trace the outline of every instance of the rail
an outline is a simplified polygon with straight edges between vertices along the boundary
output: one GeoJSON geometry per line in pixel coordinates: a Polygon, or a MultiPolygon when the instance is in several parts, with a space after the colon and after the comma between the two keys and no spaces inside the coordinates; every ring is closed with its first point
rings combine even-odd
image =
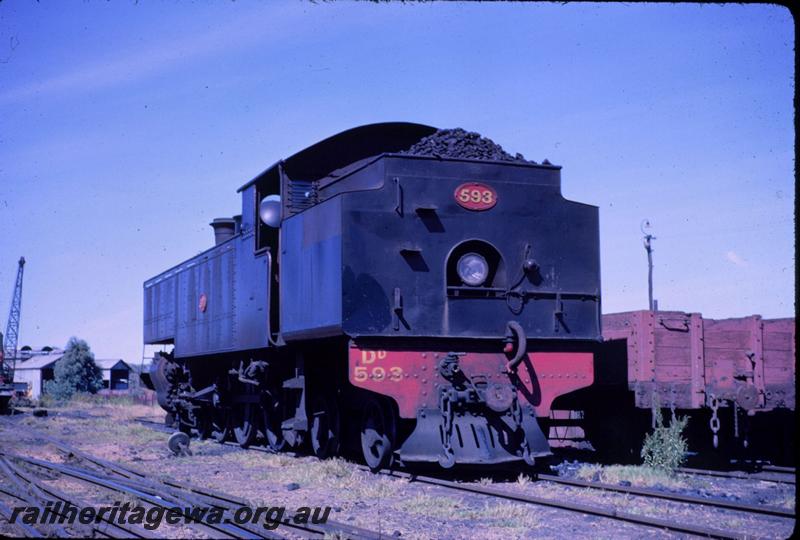
{"type": "MultiPolygon", "coordinates": [[[[395,470],[382,472],[383,475],[460,491],[464,491],[502,499],[587,514],[675,532],[718,538],[738,539],[747,536],[736,532],[690,524],[679,523],[661,518],[644,516],[588,504],[566,501],[561,501],[524,494],[519,494],[488,487],[468,484],[395,470]]],[[[717,499],[678,494],[652,489],[629,486],[623,486],[573,479],[569,479],[547,474],[537,474],[538,480],[565,485],[622,493],[630,495],[661,499],[681,503],[700,505],[719,508],[726,510],[794,519],[795,515],[793,511],[773,506],[760,506],[717,499]]],[[[717,472],[694,469],[680,469],[688,474],[697,474],[706,473],[715,475],[746,479],[763,479],[757,476],[744,474],[734,476],[717,472]]],[[[170,431],[154,422],[143,419],[138,419],[145,424],[153,424],[155,429],[170,431]]],[[[370,470],[366,467],[357,466],[362,470],[370,470]]]]}
{"type": "MultiPolygon", "coordinates": [[[[238,497],[171,479],[153,479],[143,472],[127,466],[105,460],[81,451],[55,438],[36,432],[36,436],[51,444],[68,456],[90,464],[101,470],[89,469],[49,462],[33,458],[0,452],[5,457],[114,491],[132,496],[153,506],[168,508],[173,506],[186,507],[216,507],[231,515],[237,507],[248,506],[248,502],[238,497]]],[[[339,522],[329,520],[323,524],[304,524],[282,521],[280,527],[294,534],[300,533],[305,537],[309,535],[327,537],[341,535],[358,540],[380,539],[381,533],[339,522]]],[[[212,537],[241,538],[284,538],[275,531],[269,531],[246,524],[240,525],[229,523],[214,524],[207,521],[195,526],[212,537]]]]}

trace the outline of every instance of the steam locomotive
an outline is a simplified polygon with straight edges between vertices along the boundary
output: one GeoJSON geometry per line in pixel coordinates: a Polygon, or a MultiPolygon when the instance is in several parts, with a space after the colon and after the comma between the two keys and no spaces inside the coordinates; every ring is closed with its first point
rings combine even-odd
{"type": "Polygon", "coordinates": [[[165,346],[151,365],[150,378],[160,402],[183,431],[247,446],[261,443],[274,450],[308,448],[320,457],[359,451],[370,468],[379,469],[394,461],[454,464],[532,463],[551,452],[540,420],[548,417],[553,399],[593,384],[593,354],[601,336],[598,208],[564,199],[560,190],[560,167],[547,163],[414,154],[406,151],[438,129],[410,122],[365,125],[335,135],[274,164],[241,187],[242,214],[214,220],[215,246],[144,282],[144,343],[165,346]]]}

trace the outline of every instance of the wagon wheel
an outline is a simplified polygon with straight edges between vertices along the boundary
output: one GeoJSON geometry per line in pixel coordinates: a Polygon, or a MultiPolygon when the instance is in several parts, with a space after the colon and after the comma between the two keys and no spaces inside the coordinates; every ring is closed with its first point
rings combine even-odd
{"type": "Polygon", "coordinates": [[[389,407],[375,399],[370,399],[367,403],[362,417],[361,438],[362,453],[366,463],[370,468],[374,472],[390,465],[395,443],[395,427],[394,416],[389,407]]]}
{"type": "Polygon", "coordinates": [[[183,432],[175,432],[168,438],[168,446],[175,456],[181,456],[192,455],[191,451],[189,450],[190,436],[183,432]]]}
{"type": "Polygon", "coordinates": [[[321,459],[325,459],[334,455],[338,452],[339,448],[340,434],[340,428],[338,408],[335,398],[332,396],[321,395],[316,397],[310,412],[312,420],[310,437],[313,451],[316,456],[321,459]]]}
{"type": "Polygon", "coordinates": [[[229,408],[217,405],[211,412],[210,425],[211,423],[210,431],[211,437],[219,443],[224,443],[229,436],[231,421],[229,408]]]}
{"type": "Polygon", "coordinates": [[[267,448],[275,452],[280,452],[284,447],[286,442],[282,435],[281,424],[280,405],[270,392],[265,392],[262,396],[262,401],[260,409],[261,413],[261,427],[267,448]]]}

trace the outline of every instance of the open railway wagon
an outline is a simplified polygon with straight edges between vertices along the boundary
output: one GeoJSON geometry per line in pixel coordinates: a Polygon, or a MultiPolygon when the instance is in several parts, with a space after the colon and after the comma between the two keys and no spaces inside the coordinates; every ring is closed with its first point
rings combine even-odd
{"type": "Polygon", "coordinates": [[[636,461],[646,431],[652,428],[654,407],[661,409],[666,423],[674,414],[690,417],[687,430],[689,449],[703,458],[751,457],[789,464],[794,464],[795,404],[795,322],[794,318],[764,319],[757,315],[742,318],[708,319],[697,313],[646,310],[603,315],[603,342],[595,359],[595,386],[565,400],[583,411],[586,436],[595,449],[611,458],[625,456],[636,461]]]}
{"type": "Polygon", "coordinates": [[[443,465],[527,462],[551,453],[537,419],[547,417],[554,397],[592,384],[592,352],[601,339],[598,208],[562,198],[560,167],[507,154],[489,140],[455,129],[454,136],[420,124],[393,123],[364,126],[338,134],[273,165],[241,188],[241,215],[215,220],[216,246],[144,282],[144,343],[165,346],[166,352],[153,363],[149,379],[162,406],[175,416],[182,430],[246,445],[263,443],[275,449],[309,447],[320,457],[354,450],[374,469],[395,459],[443,465]]]}

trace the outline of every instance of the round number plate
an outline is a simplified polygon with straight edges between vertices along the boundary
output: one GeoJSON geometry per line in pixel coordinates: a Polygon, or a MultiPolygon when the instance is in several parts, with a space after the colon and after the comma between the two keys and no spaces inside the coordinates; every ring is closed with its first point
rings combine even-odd
{"type": "Polygon", "coordinates": [[[477,211],[482,211],[490,209],[496,205],[497,201],[497,194],[495,190],[487,185],[475,182],[468,182],[457,187],[454,194],[454,198],[459,205],[467,209],[477,211]]]}

